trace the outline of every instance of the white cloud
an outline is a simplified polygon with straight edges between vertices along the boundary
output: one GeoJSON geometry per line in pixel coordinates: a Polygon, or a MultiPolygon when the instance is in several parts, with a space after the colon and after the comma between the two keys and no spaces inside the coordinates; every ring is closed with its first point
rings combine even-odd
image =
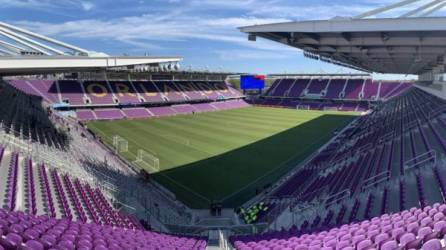
{"type": "MultiPolygon", "coordinates": [[[[197,39],[224,42],[260,49],[269,50],[275,50],[284,48],[284,46],[269,42],[261,41],[255,43],[249,42],[244,34],[237,30],[237,27],[256,24],[286,21],[286,19],[261,19],[253,17],[235,18],[207,18],[195,16],[183,15],[178,15],[173,19],[170,13],[165,15],[147,15],[127,17],[112,19],[106,21],[98,19],[88,19],[68,22],[57,24],[38,22],[19,21],[16,24],[36,32],[50,36],[86,39],[105,39],[124,42],[144,48],[144,43],[150,41],[183,41],[193,39],[197,39]]],[[[147,47],[153,47],[153,44],[148,44],[147,47]]]]}
{"type": "MultiPolygon", "coordinates": [[[[253,51],[266,51],[266,57],[270,57],[274,53],[294,53],[298,50],[281,44],[260,39],[256,42],[249,42],[245,34],[241,33],[237,27],[269,23],[285,22],[298,19],[324,19],[336,16],[352,16],[360,13],[392,2],[391,0],[368,0],[354,1],[349,4],[343,4],[342,2],[320,1],[313,3],[301,0],[158,0],[153,9],[142,15],[140,14],[132,16],[132,12],[126,10],[134,11],[141,6],[123,5],[122,11],[131,16],[121,17],[114,17],[105,13],[110,10],[103,6],[104,1],[82,0],[0,0],[0,6],[35,7],[52,6],[52,8],[78,8],[95,14],[100,13],[96,19],[81,19],[57,23],[42,22],[18,21],[14,23],[36,32],[62,39],[69,38],[111,41],[128,44],[141,49],[160,49],[168,47],[162,42],[177,42],[201,40],[215,41],[233,44],[232,50],[249,50],[243,57],[256,56],[253,51]]],[[[135,0],[135,3],[147,5],[154,4],[152,0],[135,0]]],[[[219,55],[223,56],[227,52],[220,50],[219,55]]]]}
{"type": "Polygon", "coordinates": [[[86,11],[88,11],[92,10],[95,6],[92,2],[84,1],[82,1],[81,4],[82,8],[86,11]]]}
{"type": "Polygon", "coordinates": [[[89,11],[95,7],[95,4],[89,1],[77,0],[56,0],[58,1],[52,0],[0,0],[0,8],[11,8],[11,7],[23,9],[36,9],[44,11],[55,10],[53,9],[66,10],[81,9],[87,11],[89,11]]]}

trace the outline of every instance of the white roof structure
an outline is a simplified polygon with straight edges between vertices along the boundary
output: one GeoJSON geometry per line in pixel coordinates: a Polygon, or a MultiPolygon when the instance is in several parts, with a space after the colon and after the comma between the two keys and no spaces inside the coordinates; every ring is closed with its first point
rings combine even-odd
{"type": "Polygon", "coordinates": [[[303,50],[306,57],[336,64],[367,72],[406,74],[413,74],[420,75],[431,71],[440,66],[444,66],[446,50],[446,17],[427,17],[433,13],[446,6],[446,0],[429,0],[429,2],[410,11],[397,18],[370,18],[395,8],[406,7],[421,0],[407,0],[364,13],[355,17],[324,20],[280,23],[240,27],[241,31],[249,34],[249,40],[255,40],[257,36],[295,47],[303,50]]]}
{"type": "Polygon", "coordinates": [[[107,54],[90,51],[38,34],[32,32],[6,23],[0,22],[0,75],[29,74],[84,71],[96,70],[114,67],[130,67],[138,65],[153,65],[167,63],[177,63],[183,59],[177,56],[158,57],[148,56],[141,57],[119,56],[108,56],[107,54]]]}

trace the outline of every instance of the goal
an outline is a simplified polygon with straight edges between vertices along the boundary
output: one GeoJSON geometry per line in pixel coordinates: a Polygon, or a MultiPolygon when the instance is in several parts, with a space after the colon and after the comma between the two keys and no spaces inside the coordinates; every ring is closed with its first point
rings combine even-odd
{"type": "Polygon", "coordinates": [[[117,153],[127,152],[128,150],[128,141],[120,136],[119,135],[115,135],[114,137],[113,135],[113,146],[117,153]]]}
{"type": "Polygon", "coordinates": [[[144,150],[140,149],[137,152],[136,160],[133,162],[144,168],[149,168],[151,172],[159,172],[160,168],[160,162],[159,158],[152,154],[144,150]]]}

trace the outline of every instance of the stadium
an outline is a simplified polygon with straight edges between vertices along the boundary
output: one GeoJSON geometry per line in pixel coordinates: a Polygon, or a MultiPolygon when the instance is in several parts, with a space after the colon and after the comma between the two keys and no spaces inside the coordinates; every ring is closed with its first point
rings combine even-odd
{"type": "Polygon", "coordinates": [[[446,7],[445,0],[404,0],[381,6],[354,16],[329,19],[266,23],[240,27],[231,31],[246,36],[246,43],[265,41],[287,49],[282,53],[303,52],[305,63],[315,61],[354,71],[330,73],[248,73],[185,69],[181,66],[184,56],[114,56],[85,49],[31,30],[23,23],[0,23],[0,188],[0,250],[82,249],[221,250],[410,249],[437,250],[446,249],[446,92],[445,85],[446,17],[432,15],[446,7]],[[396,10],[404,12],[400,17],[379,16],[396,10]],[[376,74],[392,75],[392,79],[377,79],[376,74]],[[416,76],[408,81],[407,75],[416,76]]]}

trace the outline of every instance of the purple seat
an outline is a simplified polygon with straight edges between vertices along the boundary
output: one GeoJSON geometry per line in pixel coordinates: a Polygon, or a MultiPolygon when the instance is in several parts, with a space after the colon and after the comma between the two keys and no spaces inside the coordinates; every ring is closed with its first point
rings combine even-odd
{"type": "Polygon", "coordinates": [[[66,240],[61,240],[57,245],[58,248],[70,250],[74,250],[76,248],[74,244],[73,243],[73,242],[66,240]]]}
{"type": "Polygon", "coordinates": [[[56,237],[54,235],[50,235],[46,234],[47,235],[43,235],[40,239],[40,242],[46,247],[44,248],[49,248],[55,245],[57,241],[56,237]]]}
{"type": "Polygon", "coordinates": [[[23,250],[44,250],[44,245],[38,241],[34,240],[29,240],[20,248],[23,250]]]}
{"type": "Polygon", "coordinates": [[[0,244],[7,249],[15,249],[20,246],[23,240],[21,236],[17,234],[13,233],[9,233],[5,236],[1,236],[0,240],[0,244]]]}
{"type": "Polygon", "coordinates": [[[24,231],[24,227],[21,225],[18,224],[14,224],[9,227],[9,232],[13,233],[20,234],[24,231]]]}
{"type": "Polygon", "coordinates": [[[442,236],[444,236],[446,232],[446,221],[439,221],[435,223],[433,229],[434,227],[434,231],[438,232],[442,236]]]}
{"type": "Polygon", "coordinates": [[[434,239],[438,237],[439,235],[439,233],[437,232],[433,232],[431,228],[429,227],[422,227],[418,232],[418,238],[424,241],[429,241],[430,239],[434,239]]]}
{"type": "Polygon", "coordinates": [[[422,249],[425,250],[439,250],[443,249],[441,243],[438,239],[432,239],[423,244],[422,249]]]}
{"type": "Polygon", "coordinates": [[[421,240],[417,239],[413,233],[406,233],[401,237],[400,242],[401,246],[405,247],[409,249],[413,248],[418,249],[421,245],[421,240]]]}
{"type": "Polygon", "coordinates": [[[439,212],[435,214],[434,214],[433,218],[435,222],[439,221],[444,219],[444,214],[440,212],[439,212]]]}
{"type": "Polygon", "coordinates": [[[96,245],[94,248],[94,250],[108,250],[109,248],[107,246],[103,245],[96,245]]]}
{"type": "Polygon", "coordinates": [[[34,229],[27,229],[22,235],[25,241],[26,240],[33,240],[37,239],[40,235],[40,233],[34,229]]]}
{"type": "Polygon", "coordinates": [[[381,248],[381,250],[394,250],[398,248],[398,243],[396,241],[392,240],[390,241],[389,241],[383,244],[381,248]]]}
{"type": "Polygon", "coordinates": [[[364,240],[358,243],[357,245],[357,249],[360,250],[366,249],[372,246],[373,244],[373,242],[371,240],[367,239],[365,240],[364,240]]]}
{"type": "Polygon", "coordinates": [[[417,233],[419,228],[418,222],[413,222],[407,225],[407,231],[411,233],[417,233]]]}
{"type": "Polygon", "coordinates": [[[378,246],[380,246],[384,243],[389,239],[389,235],[386,233],[380,233],[382,234],[378,234],[374,239],[374,243],[378,246]]]}

